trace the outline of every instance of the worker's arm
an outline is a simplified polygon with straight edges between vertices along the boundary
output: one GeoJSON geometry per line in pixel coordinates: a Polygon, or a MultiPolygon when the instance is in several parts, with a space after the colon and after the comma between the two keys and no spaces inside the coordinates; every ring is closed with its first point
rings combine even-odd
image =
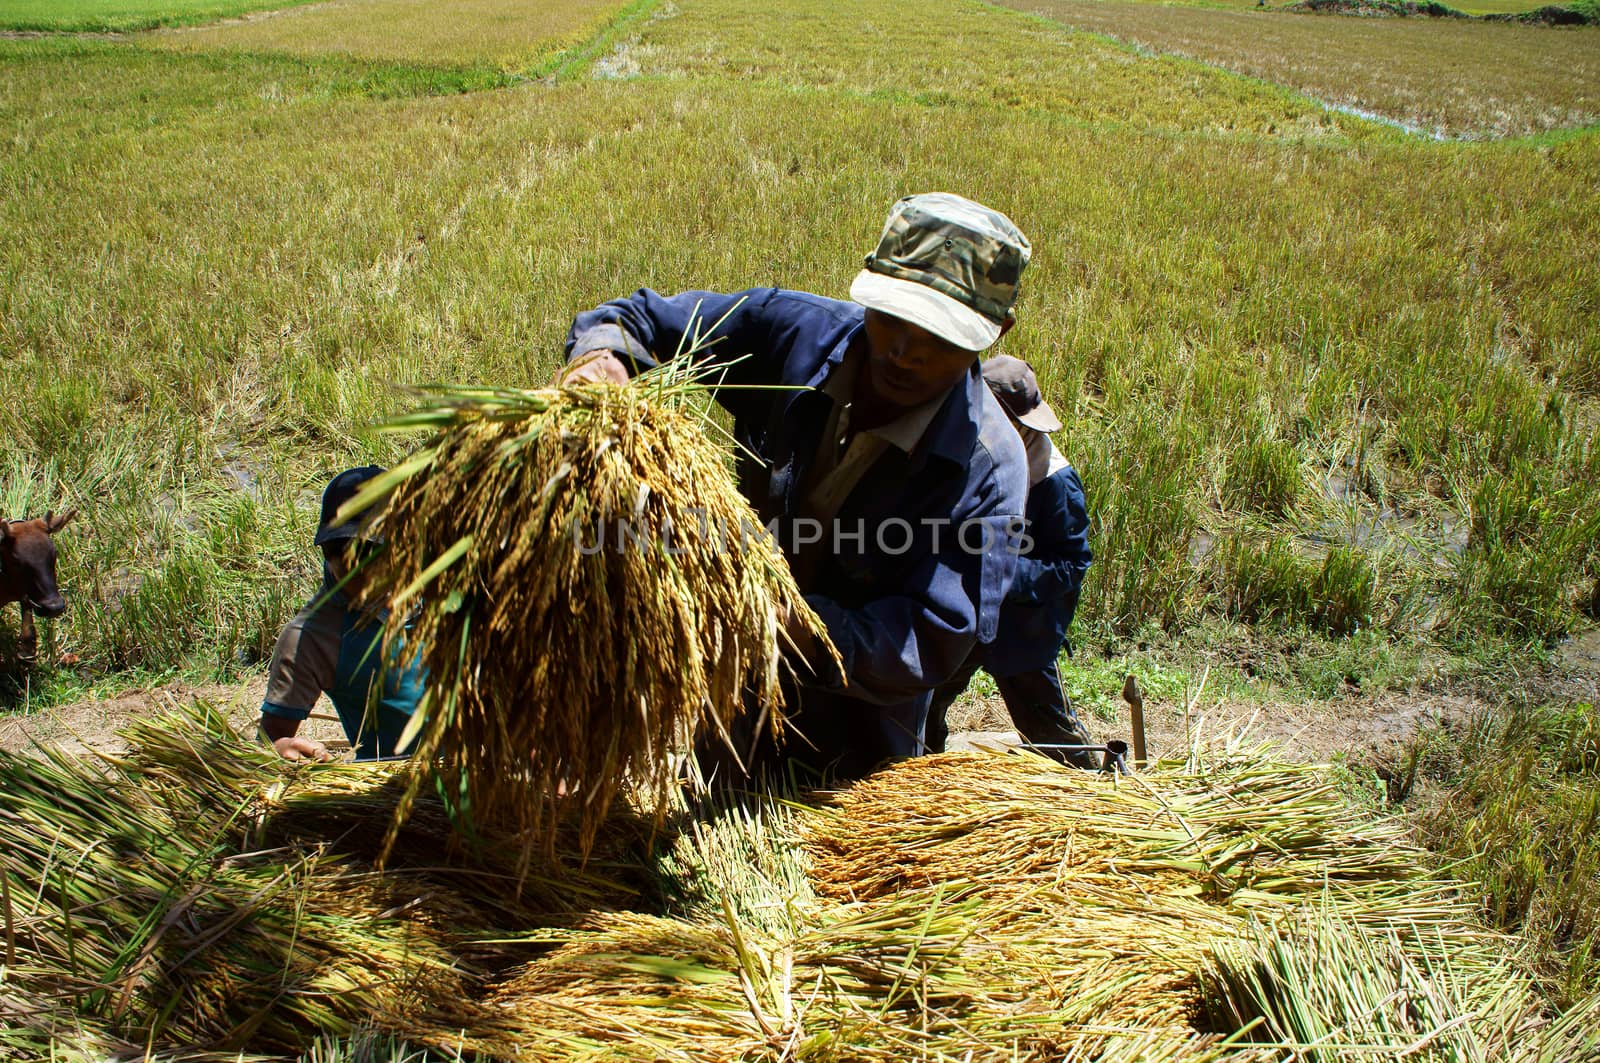
{"type": "Polygon", "coordinates": [[[818,683],[873,703],[894,705],[942,684],[962,665],[978,642],[992,639],[999,608],[1015,565],[1013,547],[1021,516],[985,519],[996,544],[994,551],[968,556],[958,548],[926,560],[908,584],[906,593],[881,597],[851,609],[826,596],[812,595],[806,599],[822,620],[842,660],[843,677],[831,676],[814,655],[810,659],[818,683]]]}
{"type": "Polygon", "coordinates": [[[618,383],[691,349],[699,362],[720,361],[730,364],[718,381],[743,384],[775,384],[783,358],[800,335],[815,343],[820,336],[836,340],[859,323],[839,316],[826,301],[769,288],[732,293],[690,291],[668,296],[647,288],[576,315],[565,343],[567,364],[557,375],[558,382],[599,381],[618,383]]]}
{"type": "Polygon", "coordinates": [[[1043,494],[1042,498],[1030,498],[1028,510],[1032,520],[1027,528],[1031,546],[1018,560],[1017,571],[1008,600],[1022,604],[1040,604],[1077,596],[1093,555],[1089,545],[1089,520],[1083,486],[1077,472],[1069,465],[1033,487],[1033,495],[1043,494]]]}
{"type": "Polygon", "coordinates": [[[330,759],[331,755],[320,741],[298,736],[299,725],[309,714],[322,692],[332,686],[337,660],[337,632],[330,643],[328,633],[309,609],[295,617],[281,633],[274,650],[259,725],[262,735],[285,760],[293,761],[330,759]]]}

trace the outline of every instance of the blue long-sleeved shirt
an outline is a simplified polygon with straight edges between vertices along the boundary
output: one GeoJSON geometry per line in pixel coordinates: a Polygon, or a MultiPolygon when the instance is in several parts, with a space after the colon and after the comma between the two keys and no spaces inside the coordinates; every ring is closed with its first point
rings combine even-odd
{"type": "Polygon", "coordinates": [[[1018,559],[1016,576],[1002,610],[995,640],[980,650],[984,666],[992,675],[1005,676],[1043,668],[1057,658],[1072,622],[1084,577],[1093,557],[1089,544],[1089,520],[1083,486],[1075,468],[1065,464],[1030,489],[1026,505],[1028,548],[1018,559]]]}
{"type": "MultiPolygon", "coordinates": [[[[953,388],[910,454],[889,447],[875,462],[840,507],[821,558],[801,586],[844,659],[844,680],[831,686],[836,694],[875,704],[903,730],[929,691],[961,665],[976,643],[993,639],[1015,566],[1016,543],[1026,496],[1026,460],[1019,438],[979,375],[975,357],[972,371],[953,388]]],[[[566,343],[569,360],[594,349],[611,349],[645,369],[677,352],[697,327],[705,348],[698,358],[725,365],[723,384],[780,385],[789,390],[724,388],[716,397],[733,416],[735,437],[748,453],[740,458],[739,485],[763,522],[778,520],[780,545],[793,557],[797,548],[790,522],[803,515],[802,488],[834,401],[817,389],[840,365],[853,344],[865,343],[862,306],[778,288],[731,294],[690,292],[668,297],[646,289],[577,315],[566,343]]],[[[890,739],[885,755],[915,754],[920,737],[890,739]]]]}

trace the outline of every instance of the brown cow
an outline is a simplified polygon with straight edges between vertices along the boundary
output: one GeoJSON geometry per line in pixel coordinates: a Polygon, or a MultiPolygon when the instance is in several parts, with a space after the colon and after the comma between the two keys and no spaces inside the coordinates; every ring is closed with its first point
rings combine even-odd
{"type": "Polygon", "coordinates": [[[51,537],[72,519],[77,510],[70,509],[58,516],[48,512],[45,518],[0,521],[0,607],[14,601],[20,603],[21,621],[17,646],[19,659],[32,660],[37,653],[37,638],[33,621],[34,611],[47,618],[57,617],[66,610],[66,602],[58,588],[56,578],[56,549],[51,537]]]}

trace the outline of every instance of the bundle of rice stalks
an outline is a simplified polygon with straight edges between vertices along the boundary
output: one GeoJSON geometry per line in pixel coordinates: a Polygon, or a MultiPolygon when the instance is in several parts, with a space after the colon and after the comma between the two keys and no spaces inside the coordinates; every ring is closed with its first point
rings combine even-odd
{"type": "Polygon", "coordinates": [[[549,849],[560,804],[575,810],[585,848],[617,794],[630,785],[661,802],[673,781],[673,757],[702,729],[727,737],[732,720],[757,705],[767,727],[779,727],[785,619],[796,616],[826,646],[823,626],[803,600],[781,555],[739,493],[703,413],[703,389],[675,363],[621,386],[589,385],[540,390],[466,389],[429,391],[424,407],[395,425],[436,430],[434,439],[404,464],[369,484],[353,508],[384,504],[377,523],[388,545],[373,566],[374,593],[391,605],[389,633],[419,653],[428,670],[427,690],[414,721],[421,760],[439,762],[444,779],[458,780],[473,821],[504,826],[549,849]]]}
{"type": "Polygon", "coordinates": [[[668,845],[658,864],[671,916],[601,915],[566,937],[563,946],[499,987],[489,1006],[499,1017],[472,1044],[477,1050],[516,1058],[753,1060],[758,1059],[1207,1059],[1222,1039],[1193,1029],[1182,1007],[1140,1014],[1125,1006],[1131,977],[1093,940],[1069,960],[1048,926],[1033,924],[1034,935],[967,887],[922,889],[855,905],[819,899],[807,879],[801,823],[815,812],[770,800],[751,807],[702,808],[668,845]]]}
{"type": "Polygon", "coordinates": [[[1084,977],[1070,985],[1075,997],[1047,991],[1021,959],[1043,944],[1015,938],[991,942],[973,903],[922,894],[860,906],[829,906],[793,935],[770,936],[728,914],[721,924],[639,915],[602,916],[497,990],[487,1005],[499,1017],[476,1029],[467,1046],[500,1057],[525,1059],[748,1060],[1061,1059],[1065,1058],[1204,1059],[1221,1039],[1177,1024],[1166,1029],[1085,1023],[1117,996],[1117,982],[1084,977]]]}
{"type": "Polygon", "coordinates": [[[1121,778],[1089,774],[1036,757],[959,753],[908,760],[832,797],[830,813],[811,820],[807,841],[819,890],[834,897],[869,898],[905,888],[961,880],[985,883],[988,890],[1019,892],[1046,887],[1172,895],[1240,913],[1333,893],[1359,897],[1363,910],[1407,915],[1406,897],[1424,911],[1429,894],[1419,852],[1404,843],[1399,822],[1355,819],[1324,773],[1311,766],[1285,764],[1247,755],[1193,773],[1177,762],[1162,762],[1148,771],[1121,778]]]}
{"type": "MultiPolygon", "coordinates": [[[[236,734],[222,714],[201,700],[188,707],[135,720],[120,732],[130,751],[114,762],[120,774],[131,778],[176,821],[221,835],[237,853],[282,846],[310,847],[351,859],[358,866],[374,867],[384,853],[384,838],[410,788],[411,776],[395,763],[288,764],[267,747],[236,734]]],[[[648,848],[654,824],[624,808],[612,815],[592,856],[581,868],[557,856],[520,867],[512,841],[490,833],[477,837],[478,845],[464,846],[446,803],[437,793],[414,798],[409,814],[390,847],[388,864],[410,882],[439,881],[429,906],[471,907],[471,918],[446,919],[444,925],[497,928],[507,932],[571,920],[578,913],[630,903],[643,886],[639,855],[648,848]]],[[[576,849],[577,841],[568,827],[562,848],[576,849]]]]}
{"type": "MultiPolygon", "coordinates": [[[[298,1047],[312,1030],[344,1028],[375,1015],[402,1018],[434,994],[459,992],[455,962],[424,927],[388,915],[393,900],[369,878],[307,853],[289,852],[270,858],[237,855],[213,833],[176,820],[133,778],[107,767],[45,751],[36,756],[0,755],[0,904],[4,905],[6,958],[3,1025],[25,1022],[45,1045],[60,1031],[78,1037],[86,1027],[141,1045],[298,1047]]],[[[223,823],[239,809],[218,810],[223,823]]]]}
{"type": "Polygon", "coordinates": [[[1229,1037],[1229,1057],[1346,1059],[1353,1053],[1438,1048],[1443,1059],[1512,1058],[1454,1052],[1452,1044],[1524,1042],[1516,1059],[1589,1058],[1592,1041],[1580,1036],[1600,1000],[1581,1005],[1582,1020],[1552,1019],[1535,985],[1511,963],[1512,943],[1479,927],[1456,884],[1430,873],[1421,853],[1402,843],[1399,823],[1356,817],[1316,767],[1276,763],[1258,756],[1226,758],[1195,772],[1193,759],[1120,779],[1075,772],[1039,758],[964,754],[905,762],[838,795],[806,825],[813,880],[825,897],[889,898],[939,881],[974,901],[992,939],[1032,942],[1021,955],[1067,1001],[1082,999],[1082,986],[1115,986],[1103,1010],[1084,1015],[1072,1033],[1121,1025],[1172,1035],[1180,1028],[1229,1037]],[[1432,979],[1431,1011],[1396,994],[1432,979]],[[1387,1026],[1378,1013],[1386,1006],[1400,1016],[1387,1026]]]}
{"type": "Polygon", "coordinates": [[[1218,942],[1203,972],[1204,1003],[1210,1022],[1220,1028],[1245,1030],[1249,1043],[1275,1048],[1311,1062],[1357,1057],[1433,1061],[1505,1061],[1509,1063],[1545,1063],[1600,1059],[1600,997],[1593,997],[1553,1020],[1531,980],[1499,951],[1469,940],[1435,940],[1423,948],[1404,941],[1392,930],[1376,931],[1327,913],[1307,912],[1285,925],[1270,929],[1257,923],[1234,939],[1218,942]]]}

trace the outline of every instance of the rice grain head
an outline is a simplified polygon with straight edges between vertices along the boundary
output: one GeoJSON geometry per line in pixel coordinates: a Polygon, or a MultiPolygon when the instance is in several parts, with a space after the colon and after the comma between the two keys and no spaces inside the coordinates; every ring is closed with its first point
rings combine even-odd
{"type": "Polygon", "coordinates": [[[797,617],[832,655],[824,627],[804,600],[782,556],[736,488],[727,457],[703,411],[706,389],[675,362],[621,387],[591,384],[538,390],[464,389],[430,391],[421,410],[396,424],[436,429],[434,440],[355,500],[355,507],[385,503],[375,525],[387,544],[373,567],[372,598],[389,602],[388,637],[421,657],[427,672],[426,690],[413,722],[419,771],[436,770],[466,823],[510,830],[523,839],[523,857],[554,844],[557,819],[574,815],[585,854],[617,795],[635,790],[659,811],[676,778],[675,757],[702,731],[726,736],[735,716],[755,710],[777,734],[781,729],[787,617],[797,617]]]}

